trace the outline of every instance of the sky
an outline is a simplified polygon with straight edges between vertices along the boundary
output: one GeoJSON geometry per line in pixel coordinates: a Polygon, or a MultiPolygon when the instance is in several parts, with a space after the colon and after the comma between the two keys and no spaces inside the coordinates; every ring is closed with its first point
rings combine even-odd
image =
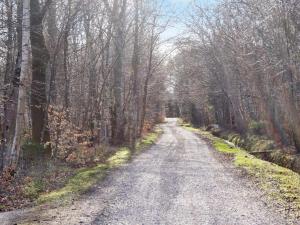
{"type": "Polygon", "coordinates": [[[168,27],[164,33],[162,34],[161,39],[164,41],[168,40],[167,42],[162,45],[162,51],[169,50],[171,49],[176,38],[177,37],[185,36],[183,35],[186,33],[186,29],[184,23],[186,19],[189,15],[192,5],[195,2],[203,6],[208,6],[212,5],[219,0],[160,0],[163,2],[163,6],[164,14],[168,15],[166,16],[165,20],[169,20],[170,18],[170,22],[168,27]]]}

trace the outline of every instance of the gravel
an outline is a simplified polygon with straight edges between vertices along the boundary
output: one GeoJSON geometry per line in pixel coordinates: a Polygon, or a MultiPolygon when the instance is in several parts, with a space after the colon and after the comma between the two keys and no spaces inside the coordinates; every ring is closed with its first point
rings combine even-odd
{"type": "Polygon", "coordinates": [[[148,150],[139,155],[131,162],[116,170],[110,171],[106,179],[99,184],[93,191],[85,195],[70,206],[66,206],[42,210],[33,209],[8,213],[0,214],[1,224],[26,224],[100,224],[119,225],[123,224],[134,225],[150,225],[154,224],[173,225],[274,225],[283,225],[288,223],[283,216],[263,200],[262,193],[250,182],[236,174],[230,164],[218,159],[212,149],[202,140],[194,134],[178,126],[175,119],[168,119],[167,123],[161,125],[164,133],[158,142],[148,150]]]}

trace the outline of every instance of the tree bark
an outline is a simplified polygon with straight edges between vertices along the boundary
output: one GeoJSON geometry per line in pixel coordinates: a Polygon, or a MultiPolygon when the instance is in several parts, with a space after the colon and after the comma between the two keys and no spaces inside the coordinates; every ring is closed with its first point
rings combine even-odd
{"type": "MultiPolygon", "coordinates": [[[[13,72],[14,68],[13,63],[13,20],[13,5],[11,0],[5,0],[6,15],[7,35],[6,46],[7,50],[6,57],[6,62],[4,74],[4,87],[5,85],[4,91],[5,101],[3,105],[3,121],[1,117],[0,133],[1,131],[0,141],[1,139],[0,148],[0,171],[3,169],[5,162],[4,163],[5,158],[5,154],[7,154],[8,146],[11,147],[12,138],[14,130],[15,125],[16,113],[16,101],[17,97],[16,90],[17,89],[14,84],[16,74],[17,74],[19,78],[19,74],[13,72]]],[[[20,7],[18,5],[18,14],[21,18],[18,22],[22,22],[22,11],[20,14],[19,11],[20,7]]],[[[19,34],[18,36],[18,49],[20,53],[21,51],[20,46],[21,40],[19,41],[19,34]]],[[[17,60],[20,58],[18,56],[17,60]]]]}
{"type": "Polygon", "coordinates": [[[57,94],[56,80],[57,66],[58,43],[58,39],[57,18],[57,13],[56,6],[54,3],[49,5],[49,14],[47,18],[48,18],[48,26],[49,42],[49,46],[51,50],[50,53],[50,79],[49,94],[48,98],[50,103],[54,103],[56,102],[57,94]]]}
{"type": "Polygon", "coordinates": [[[140,64],[139,57],[140,52],[139,45],[139,0],[135,0],[135,19],[134,40],[134,46],[132,60],[133,75],[132,76],[133,81],[132,94],[133,97],[131,103],[131,110],[130,115],[131,119],[130,124],[130,143],[132,150],[133,148],[134,150],[137,137],[137,134],[139,122],[139,116],[140,112],[139,108],[140,104],[139,99],[138,81],[139,65],[140,64]]]}
{"type": "Polygon", "coordinates": [[[156,15],[153,20],[153,23],[151,33],[149,51],[149,57],[148,61],[147,70],[145,81],[143,87],[142,106],[141,116],[141,120],[139,130],[139,135],[141,135],[143,131],[146,115],[147,104],[148,92],[148,87],[150,79],[152,75],[153,60],[153,56],[155,45],[155,36],[154,31],[155,33],[156,19],[156,15]]]}
{"type": "Polygon", "coordinates": [[[123,87],[124,78],[123,69],[123,60],[125,40],[124,31],[124,24],[127,0],[120,1],[116,0],[114,1],[112,17],[114,28],[114,40],[115,62],[113,68],[113,96],[112,119],[112,144],[119,145],[123,143],[124,141],[125,122],[123,106],[123,87]],[[120,7],[120,14],[118,12],[120,7]],[[122,2],[122,5],[119,4],[122,2]]]}
{"type": "Polygon", "coordinates": [[[17,108],[16,121],[15,126],[15,130],[12,144],[8,162],[11,166],[15,167],[17,165],[20,153],[22,141],[22,136],[24,131],[25,125],[26,101],[26,88],[28,84],[29,80],[29,61],[30,53],[29,49],[30,43],[30,33],[29,29],[30,25],[30,7],[29,0],[23,0],[23,6],[22,25],[23,29],[22,30],[22,57],[21,66],[20,77],[18,85],[19,87],[18,91],[17,108]]]}
{"type": "MultiPolygon", "coordinates": [[[[31,27],[30,32],[32,52],[32,73],[31,96],[31,108],[32,130],[32,138],[34,142],[39,143],[45,142],[49,141],[49,136],[48,132],[46,107],[47,103],[46,92],[46,71],[49,60],[49,54],[45,44],[45,41],[43,33],[43,20],[45,13],[45,9],[46,5],[42,10],[39,0],[30,0],[30,23],[31,27]]],[[[47,0],[46,4],[50,4],[51,1],[47,0]]]]}

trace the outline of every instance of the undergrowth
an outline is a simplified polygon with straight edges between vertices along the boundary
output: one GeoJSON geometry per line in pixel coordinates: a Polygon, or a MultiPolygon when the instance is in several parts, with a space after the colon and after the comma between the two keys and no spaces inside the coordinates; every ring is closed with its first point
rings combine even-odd
{"type": "MultiPolygon", "coordinates": [[[[46,193],[41,194],[37,199],[37,203],[41,204],[42,203],[50,202],[58,200],[67,200],[72,197],[78,195],[87,191],[98,182],[103,178],[104,178],[108,169],[117,168],[121,166],[132,158],[132,152],[129,148],[125,147],[121,147],[118,151],[107,159],[106,162],[90,168],[86,168],[78,169],[74,175],[66,182],[65,186],[59,189],[46,193]]],[[[136,151],[140,152],[147,147],[155,143],[159,136],[161,130],[157,129],[153,132],[150,132],[137,142],[136,147],[136,151]]]]}
{"type": "Polygon", "coordinates": [[[75,175],[69,179],[69,180],[63,188],[53,191],[49,193],[43,194],[37,199],[38,203],[43,203],[64,198],[71,194],[78,194],[82,193],[86,191],[99,180],[104,177],[107,166],[106,164],[100,164],[96,166],[91,168],[87,168],[79,169],[75,175]]]}

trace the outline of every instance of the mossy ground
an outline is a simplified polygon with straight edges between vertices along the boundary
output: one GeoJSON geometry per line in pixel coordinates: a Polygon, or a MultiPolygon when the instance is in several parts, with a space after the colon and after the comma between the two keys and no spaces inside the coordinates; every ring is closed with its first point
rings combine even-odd
{"type": "Polygon", "coordinates": [[[91,168],[89,168],[79,169],[75,175],[69,179],[69,180],[63,188],[53,191],[52,192],[40,195],[38,199],[37,200],[38,203],[43,203],[55,200],[63,199],[64,198],[71,195],[78,194],[82,193],[86,191],[102,178],[103,178],[108,167],[108,165],[104,164],[100,164],[96,166],[91,168]]]}
{"type": "Polygon", "coordinates": [[[189,123],[185,122],[181,119],[179,118],[177,121],[178,124],[183,127],[187,130],[194,132],[196,132],[200,129],[195,128],[189,123]]]}
{"type": "Polygon", "coordinates": [[[156,128],[154,132],[151,132],[149,133],[145,136],[138,142],[136,143],[135,150],[138,153],[142,151],[142,150],[155,143],[157,140],[159,136],[162,132],[163,131],[159,128],[156,128]]]}
{"type": "Polygon", "coordinates": [[[43,180],[41,179],[35,179],[31,181],[26,185],[24,186],[23,191],[24,195],[29,198],[32,199],[34,199],[38,197],[40,193],[44,190],[45,186],[45,184],[43,180]]]}
{"type": "MultiPolygon", "coordinates": [[[[220,152],[224,154],[228,154],[233,156],[233,162],[236,167],[245,169],[249,175],[255,177],[260,188],[265,191],[267,195],[283,206],[292,214],[298,218],[300,215],[300,175],[288,169],[266,161],[259,159],[242,149],[237,147],[233,147],[224,140],[220,138],[215,137],[210,133],[196,128],[195,132],[208,139],[212,142],[213,147],[220,152]]],[[[182,125],[186,130],[191,130],[190,126],[182,125]]]]}
{"type": "MultiPolygon", "coordinates": [[[[122,147],[114,154],[107,159],[106,162],[90,168],[86,168],[78,169],[74,175],[66,182],[65,186],[57,190],[52,191],[48,193],[44,193],[40,195],[39,191],[34,191],[35,195],[39,195],[37,199],[37,203],[42,204],[40,203],[52,202],[58,200],[62,200],[66,201],[72,197],[78,195],[87,191],[103,178],[105,177],[107,170],[113,168],[117,168],[121,166],[132,158],[132,151],[126,147],[122,147]]],[[[137,142],[136,147],[136,153],[140,152],[147,147],[155,143],[158,138],[161,131],[160,129],[157,129],[153,132],[151,132],[144,136],[141,140],[137,142]]],[[[29,188],[35,190],[35,188],[29,188]]]]}

